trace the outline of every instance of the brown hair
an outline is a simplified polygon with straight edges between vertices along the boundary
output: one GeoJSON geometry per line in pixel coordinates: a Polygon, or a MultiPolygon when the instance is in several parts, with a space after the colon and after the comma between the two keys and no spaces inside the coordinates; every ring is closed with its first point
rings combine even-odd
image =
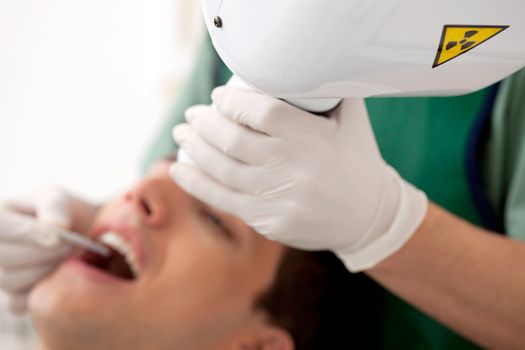
{"type": "Polygon", "coordinates": [[[329,252],[308,252],[290,249],[284,255],[272,287],[259,297],[255,306],[267,312],[272,324],[288,331],[294,339],[296,350],[327,349],[374,348],[378,338],[373,336],[373,322],[376,321],[382,293],[380,287],[363,274],[350,274],[334,254],[329,252]]]}

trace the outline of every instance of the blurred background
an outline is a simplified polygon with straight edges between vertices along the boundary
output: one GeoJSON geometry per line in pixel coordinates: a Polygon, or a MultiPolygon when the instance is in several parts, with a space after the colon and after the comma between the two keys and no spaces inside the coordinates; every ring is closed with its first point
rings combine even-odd
{"type": "MultiPolygon", "coordinates": [[[[195,0],[0,0],[0,201],[50,185],[58,185],[91,200],[100,201],[126,187],[140,175],[142,160],[164,119],[169,113],[192,65],[196,48],[203,34],[203,26],[200,16],[199,1],[195,0]]],[[[0,349],[13,350],[30,349],[32,338],[27,318],[11,317],[0,307],[0,349]]]]}

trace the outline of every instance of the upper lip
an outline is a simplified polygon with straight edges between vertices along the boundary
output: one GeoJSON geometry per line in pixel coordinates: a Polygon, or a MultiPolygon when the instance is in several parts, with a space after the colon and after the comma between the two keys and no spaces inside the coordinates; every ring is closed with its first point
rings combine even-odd
{"type": "Polygon", "coordinates": [[[144,238],[142,233],[137,229],[133,227],[128,226],[121,223],[106,223],[96,227],[93,231],[92,238],[96,240],[105,233],[112,232],[122,237],[130,246],[134,252],[137,259],[137,263],[142,271],[145,263],[145,259],[144,238]]]}

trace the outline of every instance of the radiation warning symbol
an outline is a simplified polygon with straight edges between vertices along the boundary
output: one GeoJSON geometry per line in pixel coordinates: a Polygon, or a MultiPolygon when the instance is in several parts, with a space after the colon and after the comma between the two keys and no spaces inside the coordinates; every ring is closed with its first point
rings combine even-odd
{"type": "Polygon", "coordinates": [[[435,60],[432,68],[435,68],[471,50],[489,40],[509,27],[510,26],[459,25],[445,25],[442,34],[441,39],[435,60]]]}

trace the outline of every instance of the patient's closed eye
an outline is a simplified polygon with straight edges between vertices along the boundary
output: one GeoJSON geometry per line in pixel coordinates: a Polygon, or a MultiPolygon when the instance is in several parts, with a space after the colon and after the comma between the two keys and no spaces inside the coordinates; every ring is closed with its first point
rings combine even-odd
{"type": "Polygon", "coordinates": [[[227,226],[224,223],[220,217],[210,212],[210,211],[205,210],[201,213],[205,218],[207,222],[217,230],[220,230],[222,234],[223,234],[228,238],[232,239],[233,237],[231,232],[227,226]]]}
{"type": "Polygon", "coordinates": [[[222,227],[223,225],[221,219],[214,215],[210,213],[207,213],[206,216],[208,221],[213,224],[219,227],[222,227]]]}

